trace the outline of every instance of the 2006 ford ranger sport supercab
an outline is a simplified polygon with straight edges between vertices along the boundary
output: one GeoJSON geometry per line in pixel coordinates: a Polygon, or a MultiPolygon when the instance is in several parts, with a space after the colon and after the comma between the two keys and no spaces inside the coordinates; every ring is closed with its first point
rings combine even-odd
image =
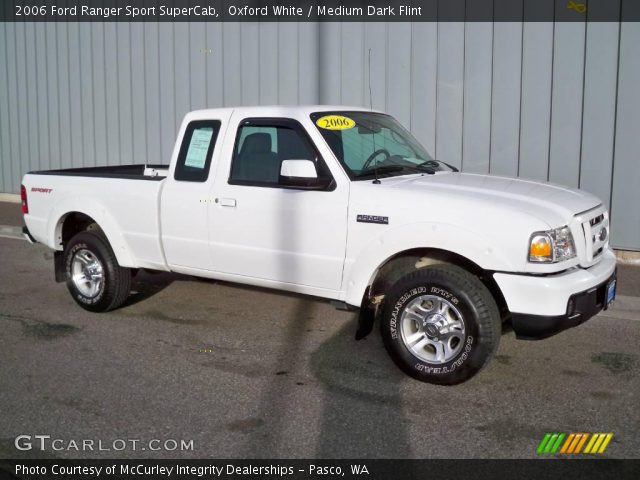
{"type": "Polygon", "coordinates": [[[333,300],[338,307],[360,309],[358,338],[369,333],[377,317],[386,348],[400,368],[421,381],[450,385],[469,379],[486,364],[498,346],[503,322],[510,321],[518,338],[542,338],[581,323],[608,306],[615,296],[616,259],[609,245],[609,217],[604,204],[591,194],[571,188],[510,178],[464,173],[431,157],[412,135],[388,114],[350,107],[313,106],[309,107],[250,107],[191,111],[183,120],[169,166],[141,165],[69,169],[28,173],[21,186],[26,236],[54,249],[55,279],[66,284],[73,298],[82,307],[95,313],[120,307],[129,295],[132,276],[137,269],[162,270],[307,294],[333,300]]]}

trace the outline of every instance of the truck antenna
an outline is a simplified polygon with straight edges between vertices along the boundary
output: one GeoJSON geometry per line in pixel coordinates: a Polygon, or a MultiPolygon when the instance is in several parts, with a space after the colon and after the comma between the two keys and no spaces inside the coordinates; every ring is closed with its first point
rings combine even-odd
{"type": "MultiPolygon", "coordinates": [[[[371,78],[371,47],[368,50],[368,83],[370,106],[370,110],[373,111],[372,97],[371,78]]],[[[379,184],[381,183],[378,177],[377,160],[374,168],[374,172],[375,178],[373,182],[375,184],[379,184]]],[[[375,131],[372,131],[373,148],[374,152],[376,151],[375,144],[375,131]]]]}
{"type": "Polygon", "coordinates": [[[371,76],[371,48],[369,48],[368,51],[368,84],[369,94],[370,106],[370,110],[373,111],[372,98],[371,76]]]}

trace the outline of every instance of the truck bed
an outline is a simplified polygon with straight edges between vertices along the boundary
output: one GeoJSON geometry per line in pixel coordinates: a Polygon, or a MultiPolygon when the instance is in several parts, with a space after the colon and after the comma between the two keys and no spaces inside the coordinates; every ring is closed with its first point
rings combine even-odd
{"type": "Polygon", "coordinates": [[[28,200],[29,213],[24,216],[25,223],[34,239],[54,249],[61,249],[61,224],[67,213],[78,211],[94,220],[107,234],[121,266],[152,268],[161,270],[166,268],[160,240],[160,219],[159,210],[160,194],[169,169],[166,165],[138,165],[106,166],[87,168],[73,168],[32,172],[24,176],[23,183],[28,200]]]}
{"type": "Polygon", "coordinates": [[[169,166],[157,164],[133,164],[131,165],[105,166],[61,169],[29,172],[30,174],[39,175],[73,176],[128,179],[157,181],[164,179],[167,175],[169,166]]]}

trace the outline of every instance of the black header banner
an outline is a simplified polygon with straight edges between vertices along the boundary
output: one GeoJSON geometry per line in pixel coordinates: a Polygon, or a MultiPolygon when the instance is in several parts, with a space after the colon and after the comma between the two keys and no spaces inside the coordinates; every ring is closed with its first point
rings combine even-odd
{"type": "Polygon", "coordinates": [[[343,479],[380,480],[422,480],[432,478],[471,478],[475,480],[528,479],[598,480],[602,479],[635,480],[640,477],[640,460],[614,460],[606,459],[570,460],[564,459],[498,460],[260,460],[55,460],[0,460],[0,478],[37,480],[46,479],[72,480],[76,479],[131,480],[155,479],[182,480],[192,479],[249,480],[285,479],[294,480],[343,479]]]}
{"type": "Polygon", "coordinates": [[[255,0],[3,0],[0,9],[0,21],[11,22],[192,22],[355,22],[523,22],[597,22],[640,21],[640,1],[636,0],[277,0],[273,1],[255,0]]]}

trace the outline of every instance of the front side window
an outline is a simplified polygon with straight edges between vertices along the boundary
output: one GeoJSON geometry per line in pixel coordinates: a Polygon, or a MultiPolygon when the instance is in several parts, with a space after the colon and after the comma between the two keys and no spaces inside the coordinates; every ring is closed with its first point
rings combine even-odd
{"type": "Polygon", "coordinates": [[[327,143],[352,180],[363,180],[378,176],[382,177],[424,172],[429,173],[442,170],[448,171],[453,170],[442,162],[436,161],[412,135],[402,125],[389,115],[371,112],[360,112],[317,112],[312,114],[311,118],[327,143]]]}
{"type": "Polygon", "coordinates": [[[191,121],[185,132],[176,165],[174,179],[180,181],[205,182],[208,177],[212,155],[220,128],[221,122],[216,120],[191,121]]]}
{"type": "Polygon", "coordinates": [[[262,119],[248,119],[241,124],[238,130],[233,154],[230,183],[235,184],[270,186],[278,185],[281,164],[283,160],[309,160],[314,162],[319,177],[329,174],[327,169],[315,148],[299,123],[292,120],[262,119]]]}

